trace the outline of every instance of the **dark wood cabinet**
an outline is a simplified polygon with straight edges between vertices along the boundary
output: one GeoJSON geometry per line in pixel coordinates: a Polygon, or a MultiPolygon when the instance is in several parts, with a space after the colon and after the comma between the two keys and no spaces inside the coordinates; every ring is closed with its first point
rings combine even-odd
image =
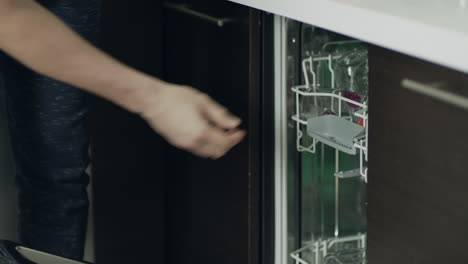
{"type": "MultiPolygon", "coordinates": [[[[113,263],[164,263],[164,236],[165,232],[164,223],[165,213],[164,209],[165,169],[164,156],[167,146],[164,140],[153,132],[139,116],[131,114],[102,99],[96,99],[91,108],[90,132],[92,141],[91,154],[92,158],[94,217],[95,255],[96,263],[102,264],[113,263]]],[[[99,45],[112,56],[129,65],[154,76],[162,77],[162,9],[160,1],[135,0],[137,1],[105,0],[102,3],[102,10],[99,45]]]]}
{"type": "Polygon", "coordinates": [[[165,78],[172,82],[193,86],[208,94],[244,120],[242,126],[249,134],[243,142],[234,148],[224,157],[218,160],[201,159],[174,149],[168,156],[168,164],[172,168],[167,180],[167,232],[173,235],[167,236],[167,251],[170,256],[165,263],[258,263],[259,223],[258,213],[259,187],[258,179],[259,175],[258,164],[260,153],[260,144],[257,131],[261,120],[259,111],[260,105],[260,38],[260,13],[239,5],[223,1],[193,1],[186,8],[203,14],[207,17],[214,17],[231,21],[220,26],[206,19],[166,7],[165,26],[165,78]]]}
{"type": "Polygon", "coordinates": [[[180,4],[194,12],[181,12],[160,1],[126,4],[121,1],[105,1],[102,28],[102,46],[110,54],[133,66],[171,82],[193,86],[208,94],[244,120],[241,128],[248,130],[247,138],[220,160],[201,159],[169,146],[159,137],[139,118],[101,100],[94,104],[92,118],[94,193],[96,260],[97,264],[140,263],[164,263],[168,264],[197,263],[260,263],[260,249],[261,143],[262,109],[261,48],[262,36],[261,25],[262,13],[227,1],[170,1],[170,4],[180,4]],[[228,18],[222,28],[205,17],[228,18]]]}
{"type": "Polygon", "coordinates": [[[402,80],[412,80],[456,95],[468,97],[468,75],[377,47],[371,47],[369,60],[370,66],[370,110],[368,212],[368,263],[390,264],[397,263],[402,264],[463,263],[468,257],[465,242],[468,232],[468,193],[466,189],[468,182],[468,111],[445,102],[407,89],[402,84],[402,80]]]}

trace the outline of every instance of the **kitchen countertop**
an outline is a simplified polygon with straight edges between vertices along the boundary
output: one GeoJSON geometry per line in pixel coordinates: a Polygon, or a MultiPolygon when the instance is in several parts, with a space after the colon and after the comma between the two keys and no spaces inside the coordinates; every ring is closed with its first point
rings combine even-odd
{"type": "Polygon", "coordinates": [[[297,20],[353,37],[361,40],[454,69],[468,73],[468,0],[231,0],[231,1],[297,20]]]}

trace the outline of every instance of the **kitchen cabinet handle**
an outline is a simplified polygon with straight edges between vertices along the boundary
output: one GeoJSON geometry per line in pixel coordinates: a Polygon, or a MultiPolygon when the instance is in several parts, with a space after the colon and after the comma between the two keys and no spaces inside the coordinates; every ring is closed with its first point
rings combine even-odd
{"type": "Polygon", "coordinates": [[[463,96],[458,95],[454,93],[446,91],[412,80],[404,78],[401,82],[402,87],[409,90],[431,97],[435,99],[452,105],[458,107],[462,108],[468,111],[468,98],[463,96]]]}
{"type": "Polygon", "coordinates": [[[167,8],[186,14],[203,20],[209,22],[213,23],[219,26],[219,27],[223,27],[226,23],[234,21],[234,19],[226,18],[219,18],[208,15],[194,10],[189,8],[190,7],[186,4],[178,4],[165,2],[164,5],[167,8]]]}

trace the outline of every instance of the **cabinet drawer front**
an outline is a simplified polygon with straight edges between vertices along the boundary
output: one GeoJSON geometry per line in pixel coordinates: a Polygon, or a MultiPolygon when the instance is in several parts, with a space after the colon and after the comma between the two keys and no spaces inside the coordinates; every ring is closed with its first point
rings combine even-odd
{"type": "Polygon", "coordinates": [[[468,77],[463,74],[380,48],[370,47],[370,110],[369,163],[368,254],[369,263],[390,264],[467,262],[468,252],[464,241],[468,235],[468,111],[463,107],[426,92],[434,91],[457,98],[468,97],[468,77]],[[420,91],[411,88],[415,83],[428,88],[420,91]]]}

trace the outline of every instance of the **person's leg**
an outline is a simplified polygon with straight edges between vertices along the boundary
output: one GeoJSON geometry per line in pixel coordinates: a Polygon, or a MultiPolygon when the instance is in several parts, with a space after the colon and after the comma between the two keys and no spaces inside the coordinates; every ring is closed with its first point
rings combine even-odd
{"type": "MultiPolygon", "coordinates": [[[[73,87],[32,72],[8,57],[3,66],[5,92],[7,109],[13,149],[16,163],[19,205],[18,209],[19,221],[19,238],[21,243],[29,247],[73,259],[82,259],[88,211],[88,200],[86,190],[88,178],[85,172],[89,162],[88,153],[89,142],[86,125],[87,119],[86,94],[73,87]]],[[[96,0],[48,0],[39,1],[61,18],[79,33],[92,41],[95,36],[99,6],[96,0]]]]}

